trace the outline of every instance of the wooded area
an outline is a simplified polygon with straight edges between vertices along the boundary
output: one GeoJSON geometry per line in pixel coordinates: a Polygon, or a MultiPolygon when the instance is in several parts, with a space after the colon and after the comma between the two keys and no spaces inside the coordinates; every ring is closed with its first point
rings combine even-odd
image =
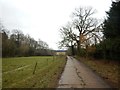
{"type": "Polygon", "coordinates": [[[49,56],[54,54],[54,51],[50,49],[47,43],[39,39],[37,42],[34,38],[30,37],[30,35],[24,35],[22,32],[22,31],[15,29],[14,31],[13,29],[11,34],[9,33],[10,31],[4,28],[4,27],[0,22],[0,32],[2,36],[2,57],[8,57],[23,56],[39,56],[37,55],[42,56],[40,55],[45,56],[45,55],[49,56]]]}
{"type": "Polygon", "coordinates": [[[109,59],[116,60],[120,59],[120,1],[116,2],[112,2],[112,5],[109,11],[105,13],[107,14],[106,19],[102,22],[98,22],[100,21],[93,17],[94,13],[94,10],[90,7],[86,8],[81,7],[76,9],[75,10],[73,13],[73,18],[72,22],[70,22],[65,26],[63,26],[60,30],[61,35],[62,39],[59,43],[60,45],[60,47],[68,47],[68,54],[71,55],[76,55],[88,57],[88,56],[92,57],[97,58],[109,59]]]}

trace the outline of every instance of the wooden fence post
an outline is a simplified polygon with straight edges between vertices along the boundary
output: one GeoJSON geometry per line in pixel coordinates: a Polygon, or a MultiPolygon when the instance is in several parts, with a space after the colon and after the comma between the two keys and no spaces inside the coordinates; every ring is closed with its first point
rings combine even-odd
{"type": "Polygon", "coordinates": [[[33,71],[33,74],[35,74],[36,69],[37,65],[37,61],[36,63],[33,71]]]}

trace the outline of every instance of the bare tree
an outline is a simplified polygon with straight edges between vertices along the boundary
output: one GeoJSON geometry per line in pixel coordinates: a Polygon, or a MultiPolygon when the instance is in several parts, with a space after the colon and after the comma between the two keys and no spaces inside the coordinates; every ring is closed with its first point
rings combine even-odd
{"type": "Polygon", "coordinates": [[[60,35],[62,39],[59,43],[59,46],[62,47],[69,47],[73,45],[74,43],[74,39],[76,39],[73,34],[74,33],[72,29],[72,27],[70,23],[67,23],[69,24],[65,26],[60,29],[60,31],[61,35],[60,35]]]}
{"type": "Polygon", "coordinates": [[[77,49],[78,51],[82,48],[80,47],[85,47],[90,43],[88,42],[92,42],[94,40],[99,41],[101,40],[99,36],[100,36],[101,24],[99,24],[98,20],[92,17],[93,14],[95,13],[93,9],[91,8],[80,8],[82,7],[75,9],[75,12],[73,14],[73,20],[72,25],[68,25],[67,27],[62,27],[62,29],[60,30],[62,34],[63,40],[62,39],[61,43],[67,45],[66,43],[74,42],[75,41],[77,45],[77,49]]]}
{"type": "Polygon", "coordinates": [[[13,29],[15,30],[12,30],[12,33],[11,38],[15,40],[18,48],[19,47],[20,47],[21,42],[24,40],[24,35],[22,31],[17,29],[13,29]]]}
{"type": "Polygon", "coordinates": [[[79,41],[78,37],[75,36],[77,35],[73,32],[73,28],[71,23],[68,23],[68,24],[60,29],[61,37],[62,39],[59,43],[59,44],[60,49],[62,47],[66,47],[70,48],[71,51],[72,49],[72,55],[74,55],[75,54],[74,49],[76,45],[76,42],[79,41]]]}
{"type": "Polygon", "coordinates": [[[83,8],[79,7],[81,8],[76,9],[74,13],[73,14],[74,17],[73,26],[76,28],[74,29],[79,31],[79,35],[78,38],[79,36],[79,41],[77,42],[78,46],[77,44],[78,48],[79,51],[83,43],[84,46],[84,44],[89,42],[87,41],[93,38],[93,37],[100,40],[99,37],[100,36],[96,33],[98,33],[100,29],[100,25],[102,24],[99,24],[97,19],[96,19],[91,16],[95,13],[95,9],[94,11],[93,9],[89,7],[90,8],[83,8]]]}

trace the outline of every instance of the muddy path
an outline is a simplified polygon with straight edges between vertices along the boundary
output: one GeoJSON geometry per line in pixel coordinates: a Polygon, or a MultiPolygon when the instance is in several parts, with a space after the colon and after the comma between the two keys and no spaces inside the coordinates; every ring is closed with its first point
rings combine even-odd
{"type": "Polygon", "coordinates": [[[74,58],[69,56],[67,56],[67,62],[65,68],[59,81],[59,85],[58,88],[110,88],[110,86],[106,83],[103,81],[104,80],[92,71],[92,70],[82,63],[78,61],[74,58]]]}

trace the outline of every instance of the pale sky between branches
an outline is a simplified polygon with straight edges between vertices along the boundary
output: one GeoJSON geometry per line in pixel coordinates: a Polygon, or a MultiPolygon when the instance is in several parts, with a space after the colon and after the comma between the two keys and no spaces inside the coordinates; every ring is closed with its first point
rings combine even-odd
{"type": "Polygon", "coordinates": [[[97,10],[96,11],[95,17],[102,20],[104,19],[106,15],[105,11],[108,11],[111,5],[112,1],[113,0],[0,0],[0,20],[5,27],[6,28],[11,31],[11,30],[16,29],[21,30],[24,34],[28,34],[36,40],[40,39],[48,43],[49,47],[53,49],[58,49],[58,44],[57,44],[60,39],[60,33],[59,31],[60,27],[66,25],[68,21],[70,21],[72,17],[71,16],[75,9],[75,8],[91,6],[90,7],[97,10]]]}

